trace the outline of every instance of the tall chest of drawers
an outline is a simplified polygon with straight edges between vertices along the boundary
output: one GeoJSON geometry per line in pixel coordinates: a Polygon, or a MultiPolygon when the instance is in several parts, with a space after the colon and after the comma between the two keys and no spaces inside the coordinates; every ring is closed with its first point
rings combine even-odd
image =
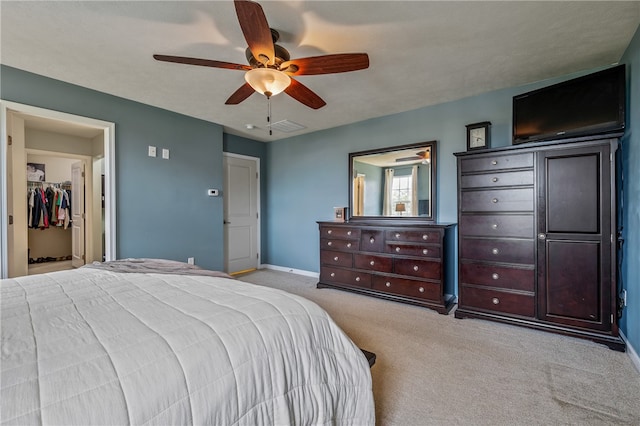
{"type": "Polygon", "coordinates": [[[624,350],[625,346],[618,329],[616,276],[615,157],[618,141],[616,137],[591,136],[562,141],[552,141],[456,154],[458,167],[458,306],[455,313],[456,318],[472,317],[497,321],[584,338],[608,345],[611,349],[624,350]]]}
{"type": "Polygon", "coordinates": [[[382,224],[356,221],[344,223],[332,222],[319,222],[320,238],[320,277],[317,288],[334,288],[431,308],[443,314],[448,313],[455,304],[455,299],[448,252],[452,251],[452,224],[388,223],[382,224]]]}

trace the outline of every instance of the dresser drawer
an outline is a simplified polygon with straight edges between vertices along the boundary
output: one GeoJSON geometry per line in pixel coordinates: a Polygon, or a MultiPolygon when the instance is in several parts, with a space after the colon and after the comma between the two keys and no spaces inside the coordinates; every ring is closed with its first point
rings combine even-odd
{"type": "Polygon", "coordinates": [[[321,238],[320,240],[321,246],[320,244],[321,249],[327,249],[336,250],[349,251],[353,252],[359,250],[359,241],[335,239],[327,239],[321,238]]]}
{"type": "Polygon", "coordinates": [[[329,267],[321,267],[320,280],[330,283],[337,283],[367,288],[371,288],[371,276],[368,274],[347,269],[341,269],[329,267]]]}
{"type": "Polygon", "coordinates": [[[441,245],[432,245],[404,243],[398,242],[400,243],[387,243],[385,252],[403,256],[415,256],[437,258],[441,258],[441,245]]]}
{"type": "Polygon", "coordinates": [[[320,254],[321,262],[324,265],[334,266],[353,267],[353,254],[349,253],[333,251],[325,250],[321,250],[320,254]]]}
{"type": "Polygon", "coordinates": [[[535,298],[531,295],[507,292],[497,290],[463,286],[461,290],[461,306],[474,308],[502,313],[531,317],[535,317],[535,298]]]}
{"type": "Polygon", "coordinates": [[[441,285],[437,283],[427,282],[407,279],[378,276],[374,276],[372,282],[373,289],[384,292],[423,299],[439,301],[441,297],[441,285]]]}
{"type": "Polygon", "coordinates": [[[529,264],[534,264],[535,259],[534,254],[535,244],[533,240],[517,240],[495,239],[481,239],[463,238],[461,244],[461,258],[465,259],[482,260],[494,262],[529,264]]]}
{"type": "Polygon", "coordinates": [[[523,154],[499,155],[490,155],[477,158],[468,158],[460,160],[460,170],[462,173],[482,171],[499,170],[519,168],[528,168],[533,167],[534,161],[533,153],[521,153],[523,154]]]}
{"type": "Polygon", "coordinates": [[[533,292],[535,287],[535,274],[533,268],[520,268],[497,266],[489,264],[465,262],[460,263],[460,283],[479,285],[533,292]]]}
{"type": "Polygon", "coordinates": [[[533,170],[525,170],[527,171],[504,172],[486,174],[486,173],[481,174],[461,175],[461,188],[469,188],[492,187],[504,186],[527,185],[533,185],[534,181],[534,175],[533,170]]]}
{"type": "Polygon", "coordinates": [[[387,243],[396,241],[405,242],[424,242],[440,243],[442,233],[436,230],[404,230],[399,229],[395,230],[388,230],[385,232],[385,236],[387,243]]]}
{"type": "Polygon", "coordinates": [[[424,278],[441,279],[442,275],[442,267],[441,263],[437,261],[433,261],[413,259],[394,259],[394,272],[397,274],[424,278]]]}
{"type": "Polygon", "coordinates": [[[390,273],[392,269],[393,258],[389,257],[371,255],[363,254],[354,254],[354,260],[355,268],[360,269],[371,270],[381,272],[385,272],[390,273]]]}
{"type": "Polygon", "coordinates": [[[361,238],[360,245],[361,251],[380,252],[384,252],[384,247],[383,230],[373,230],[363,229],[361,233],[361,238]]]}
{"type": "Polygon", "coordinates": [[[323,226],[320,231],[321,238],[327,238],[334,239],[339,238],[359,240],[360,236],[360,229],[356,228],[323,226]]]}
{"type": "Polygon", "coordinates": [[[460,220],[460,235],[465,236],[511,237],[534,238],[534,215],[461,215],[460,220]]]}
{"type": "Polygon", "coordinates": [[[461,193],[461,212],[489,212],[512,211],[533,211],[534,195],[533,188],[519,188],[517,189],[486,190],[470,191],[465,191],[461,193]]]}

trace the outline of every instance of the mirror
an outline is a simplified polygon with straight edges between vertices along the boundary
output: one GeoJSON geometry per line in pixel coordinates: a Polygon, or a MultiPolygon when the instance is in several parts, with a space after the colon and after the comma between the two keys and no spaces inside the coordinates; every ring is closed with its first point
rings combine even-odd
{"type": "Polygon", "coordinates": [[[359,152],[349,153],[350,175],[350,219],[378,218],[435,220],[436,141],[419,143],[359,152]]]}

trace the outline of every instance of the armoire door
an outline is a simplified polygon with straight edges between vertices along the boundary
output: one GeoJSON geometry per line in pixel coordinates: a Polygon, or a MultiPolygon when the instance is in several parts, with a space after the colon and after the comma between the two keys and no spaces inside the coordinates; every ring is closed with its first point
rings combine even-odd
{"type": "Polygon", "coordinates": [[[615,255],[612,251],[612,208],[615,204],[611,188],[611,148],[608,142],[602,144],[578,148],[542,151],[538,152],[538,259],[538,318],[543,321],[604,332],[611,331],[615,309],[613,305],[615,285],[615,255]]]}

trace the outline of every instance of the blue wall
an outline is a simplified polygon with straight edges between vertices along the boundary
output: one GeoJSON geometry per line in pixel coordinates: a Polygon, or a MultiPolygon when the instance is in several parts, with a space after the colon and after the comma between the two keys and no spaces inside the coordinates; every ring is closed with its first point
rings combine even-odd
{"type": "Polygon", "coordinates": [[[188,257],[195,257],[196,264],[213,269],[223,269],[223,207],[222,198],[211,198],[206,195],[207,188],[223,188],[222,152],[223,135],[222,126],[29,73],[2,65],[0,79],[0,97],[5,100],[102,120],[115,123],[116,204],[117,208],[116,250],[118,258],[135,257],[154,257],[186,261],[188,257]],[[170,160],[147,157],[147,145],[170,149],[170,160]]]}
{"type": "Polygon", "coordinates": [[[628,103],[627,129],[622,146],[623,182],[623,200],[622,219],[624,243],[623,248],[622,283],[627,292],[627,306],[623,313],[621,327],[633,349],[640,354],[640,29],[639,27],[621,62],[627,63],[628,103]]]}

